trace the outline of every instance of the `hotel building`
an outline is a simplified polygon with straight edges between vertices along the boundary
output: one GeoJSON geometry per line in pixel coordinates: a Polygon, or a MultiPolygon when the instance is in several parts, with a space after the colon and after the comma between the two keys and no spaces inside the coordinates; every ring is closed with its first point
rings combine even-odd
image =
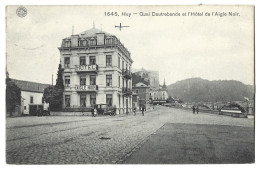
{"type": "Polygon", "coordinates": [[[61,63],[63,70],[63,77],[65,89],[63,94],[64,100],[63,108],[80,108],[84,107],[89,108],[93,105],[98,104],[107,104],[108,107],[116,107],[116,113],[118,114],[132,111],[132,79],[131,68],[133,61],[130,53],[119,40],[116,36],[107,33],[95,28],[93,28],[79,34],[71,36],[62,40],[61,48],[59,47],[61,63]]]}

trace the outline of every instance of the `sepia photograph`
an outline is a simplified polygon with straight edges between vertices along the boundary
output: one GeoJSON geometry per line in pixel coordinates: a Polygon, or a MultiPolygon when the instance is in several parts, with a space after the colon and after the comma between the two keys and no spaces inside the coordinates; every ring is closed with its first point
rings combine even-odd
{"type": "Polygon", "coordinates": [[[198,5],[139,5],[126,6],[122,5],[107,6],[103,5],[51,6],[43,5],[6,5],[5,10],[6,57],[5,68],[5,164],[15,165],[30,164],[34,165],[45,164],[182,164],[255,164],[255,5],[198,5]]]}

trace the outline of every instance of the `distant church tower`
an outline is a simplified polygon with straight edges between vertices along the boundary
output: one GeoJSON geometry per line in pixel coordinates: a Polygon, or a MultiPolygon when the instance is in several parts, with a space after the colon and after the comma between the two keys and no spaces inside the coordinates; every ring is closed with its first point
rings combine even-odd
{"type": "Polygon", "coordinates": [[[164,79],[164,83],[162,87],[162,89],[167,90],[167,87],[165,81],[165,77],[164,79]]]}

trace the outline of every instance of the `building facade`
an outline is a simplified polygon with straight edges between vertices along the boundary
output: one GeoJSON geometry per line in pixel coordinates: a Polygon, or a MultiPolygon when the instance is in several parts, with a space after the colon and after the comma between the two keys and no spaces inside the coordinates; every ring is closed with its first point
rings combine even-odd
{"type": "Polygon", "coordinates": [[[134,74],[142,78],[146,81],[149,82],[149,85],[152,90],[158,90],[159,88],[159,72],[157,71],[146,70],[142,68],[143,69],[137,70],[136,70],[134,74]]]}
{"type": "Polygon", "coordinates": [[[151,89],[150,92],[150,101],[154,104],[158,104],[162,105],[165,104],[169,96],[168,97],[167,87],[165,83],[165,79],[164,81],[164,84],[161,86],[160,86],[158,90],[155,90],[151,89]]]}
{"type": "Polygon", "coordinates": [[[149,93],[150,87],[145,84],[141,82],[138,83],[133,86],[133,91],[138,95],[139,99],[138,103],[137,103],[136,107],[139,107],[139,110],[141,106],[143,106],[148,107],[149,101],[149,93]]]}
{"type": "Polygon", "coordinates": [[[131,58],[130,53],[119,40],[116,36],[107,33],[95,28],[91,29],[76,35],[72,35],[69,37],[62,40],[62,45],[59,47],[61,63],[63,70],[63,77],[65,89],[63,94],[64,100],[63,108],[71,107],[69,108],[90,107],[97,104],[107,104],[108,107],[116,107],[116,114],[123,113],[132,111],[132,79],[131,68],[133,61],[131,58]]]}
{"type": "Polygon", "coordinates": [[[49,108],[49,104],[44,102],[43,96],[44,88],[45,88],[51,85],[47,84],[45,84],[33,82],[19,80],[13,79],[12,80],[20,89],[21,87],[21,101],[20,114],[23,115],[36,115],[36,110],[39,109],[44,110],[48,110],[49,108]]]}

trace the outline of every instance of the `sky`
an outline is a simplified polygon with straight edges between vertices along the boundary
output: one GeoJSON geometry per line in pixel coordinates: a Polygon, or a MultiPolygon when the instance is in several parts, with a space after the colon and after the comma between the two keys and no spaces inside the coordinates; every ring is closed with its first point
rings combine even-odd
{"type": "Polygon", "coordinates": [[[160,81],[161,85],[165,77],[167,85],[189,78],[195,77],[199,77],[210,80],[237,80],[247,84],[254,85],[254,12],[252,6],[127,6],[29,6],[25,6],[27,10],[27,15],[21,18],[16,15],[16,10],[19,6],[8,6],[6,9],[6,50],[6,66],[11,78],[43,83],[51,83],[52,74],[56,77],[60,56],[58,48],[61,44],[63,38],[70,36],[74,26],[73,33],[77,34],[92,28],[94,23],[95,27],[118,37],[127,49],[131,52],[131,56],[134,62],[132,67],[138,69],[142,68],[152,70],[159,71],[160,81]],[[140,12],[162,12],[179,13],[181,16],[140,16],[140,12]],[[240,16],[228,16],[222,17],[216,16],[212,16],[212,12],[238,12],[240,16]],[[203,16],[182,16],[184,12],[203,12],[203,16]],[[105,16],[105,12],[116,12],[121,16],[105,16]],[[114,26],[121,24],[131,27],[123,28],[121,31],[114,26]],[[122,16],[122,12],[131,13],[130,17],[126,16],[122,16]],[[211,16],[205,16],[206,12],[210,12],[211,16]]]}

